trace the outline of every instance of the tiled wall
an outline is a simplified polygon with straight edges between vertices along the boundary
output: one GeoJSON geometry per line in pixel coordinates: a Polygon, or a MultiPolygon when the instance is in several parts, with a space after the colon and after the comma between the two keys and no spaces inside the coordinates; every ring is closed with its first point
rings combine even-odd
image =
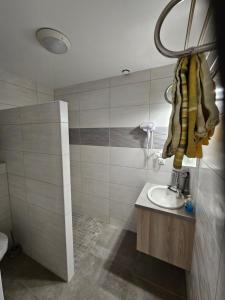
{"type": "Polygon", "coordinates": [[[23,249],[28,255],[65,280],[69,280],[73,274],[73,249],[72,224],[69,155],[68,112],[67,103],[63,102],[51,102],[51,103],[29,106],[0,111],[0,160],[7,163],[13,230],[16,240],[22,245],[23,249]]]}
{"type": "MultiPolygon", "coordinates": [[[[1,110],[28,105],[45,103],[53,100],[54,96],[53,95],[53,90],[40,85],[29,80],[8,72],[0,68],[0,110],[1,110]]],[[[0,231],[5,228],[5,231],[9,231],[10,227],[10,223],[8,218],[4,218],[4,224],[2,218],[1,223],[0,231]]],[[[9,213],[4,212],[4,215],[9,215],[9,213]]],[[[7,205],[9,207],[9,200],[7,205]]],[[[3,116],[0,117],[3,118],[3,116]]],[[[5,205],[6,208],[6,202],[5,205]]]]}
{"type": "Polygon", "coordinates": [[[196,228],[194,244],[192,268],[190,273],[187,274],[188,284],[188,292],[190,300],[224,300],[225,298],[225,212],[224,189],[225,180],[224,173],[224,155],[222,125],[221,123],[217,128],[209,146],[204,147],[204,157],[200,164],[198,169],[195,169],[195,183],[193,186],[193,192],[196,205],[196,228]]]}
{"type": "Polygon", "coordinates": [[[156,164],[155,156],[153,154],[147,161],[144,147],[145,145],[146,135],[139,129],[139,125],[144,121],[150,120],[156,122],[157,127],[154,138],[154,148],[161,149],[166,136],[171,107],[164,99],[164,92],[166,88],[172,81],[174,65],[133,73],[126,76],[120,76],[76,85],[55,90],[55,99],[62,99],[69,102],[70,151],[71,157],[71,178],[73,211],[101,217],[110,222],[132,230],[136,230],[134,203],[146,181],[165,184],[170,181],[171,160],[167,160],[165,166],[160,166],[156,164]]]}
{"type": "Polygon", "coordinates": [[[17,76],[2,69],[0,69],[0,110],[20,106],[45,103],[53,100],[53,89],[48,88],[24,78],[17,76]]]}
{"type": "Polygon", "coordinates": [[[11,214],[9,198],[8,187],[8,181],[7,177],[6,164],[0,162],[0,232],[3,232],[9,235],[9,233],[12,227],[11,220],[11,214]]]}

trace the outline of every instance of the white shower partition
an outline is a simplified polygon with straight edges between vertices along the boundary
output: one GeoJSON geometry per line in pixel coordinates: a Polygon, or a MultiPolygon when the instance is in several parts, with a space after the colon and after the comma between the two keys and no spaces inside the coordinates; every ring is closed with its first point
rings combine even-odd
{"type": "Polygon", "coordinates": [[[0,160],[7,163],[10,199],[12,216],[12,226],[16,241],[21,244],[25,253],[54,273],[64,280],[69,281],[72,277],[74,273],[73,241],[72,226],[70,170],[69,137],[68,128],[68,110],[67,103],[62,101],[23,107],[0,111],[0,160]]]}

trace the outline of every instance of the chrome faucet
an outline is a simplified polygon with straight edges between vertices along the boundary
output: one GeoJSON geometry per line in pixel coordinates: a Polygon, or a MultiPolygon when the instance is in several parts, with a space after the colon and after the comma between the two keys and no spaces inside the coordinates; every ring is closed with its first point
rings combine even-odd
{"type": "Polygon", "coordinates": [[[178,182],[179,172],[175,170],[172,171],[171,179],[171,183],[168,187],[169,189],[175,192],[177,192],[178,186],[178,182]]]}
{"type": "Polygon", "coordinates": [[[177,192],[177,194],[176,198],[182,198],[183,193],[182,193],[181,189],[178,188],[176,192],[177,192]]]}

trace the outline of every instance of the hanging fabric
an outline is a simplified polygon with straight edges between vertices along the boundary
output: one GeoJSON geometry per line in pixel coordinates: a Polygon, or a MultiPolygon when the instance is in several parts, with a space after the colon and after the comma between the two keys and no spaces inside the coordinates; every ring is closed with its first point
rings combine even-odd
{"type": "Polygon", "coordinates": [[[169,124],[168,137],[165,143],[163,151],[163,158],[167,158],[175,155],[174,160],[174,168],[179,169],[181,168],[184,155],[191,158],[202,158],[202,145],[208,145],[210,139],[214,132],[216,126],[219,122],[219,112],[215,104],[215,85],[211,77],[209,68],[204,54],[195,54],[184,58],[180,58],[177,64],[175,72],[175,76],[173,84],[172,103],[172,111],[169,124]]]}

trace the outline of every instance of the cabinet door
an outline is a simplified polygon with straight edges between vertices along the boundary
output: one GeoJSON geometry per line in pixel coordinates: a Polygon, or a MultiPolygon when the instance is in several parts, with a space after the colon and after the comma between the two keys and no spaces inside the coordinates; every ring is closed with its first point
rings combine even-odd
{"type": "Polygon", "coordinates": [[[173,215],[155,212],[151,210],[142,208],[137,208],[138,212],[137,233],[137,250],[155,257],[184,269],[190,270],[192,254],[193,243],[194,227],[194,223],[186,220],[182,218],[177,217],[173,215]]]}

